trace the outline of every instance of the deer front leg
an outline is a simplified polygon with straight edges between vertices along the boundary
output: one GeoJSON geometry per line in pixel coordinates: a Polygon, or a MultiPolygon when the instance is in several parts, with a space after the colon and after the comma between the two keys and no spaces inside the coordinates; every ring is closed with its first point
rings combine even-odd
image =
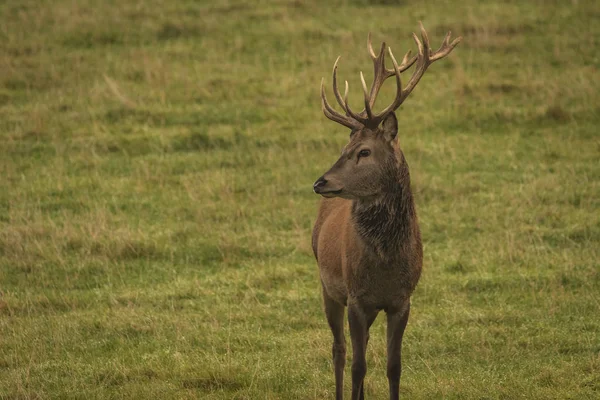
{"type": "MultiPolygon", "coordinates": [[[[370,334],[369,332],[370,328],[377,316],[377,312],[374,312],[369,316],[369,320],[367,322],[367,329],[366,346],[368,346],[369,338],[370,338],[370,334]]],[[[363,382],[361,385],[360,395],[359,400],[364,400],[365,396],[364,395],[364,380],[363,378],[363,382]]]]}
{"type": "Polygon", "coordinates": [[[367,371],[366,356],[366,348],[369,328],[378,313],[375,309],[362,307],[354,302],[349,302],[348,309],[348,318],[353,351],[352,368],[352,400],[364,400],[364,395],[363,382],[367,371]]]}
{"type": "Polygon", "coordinates": [[[403,334],[405,330],[409,316],[410,304],[408,300],[406,305],[400,309],[388,310],[387,315],[387,375],[389,383],[390,400],[399,400],[399,385],[401,373],[401,350],[403,334]]]}
{"type": "Polygon", "coordinates": [[[324,287],[323,288],[323,294],[326,317],[333,335],[332,355],[334,367],[336,390],[336,400],[343,400],[343,380],[346,352],[346,346],[344,332],[344,311],[345,307],[334,300],[328,295],[324,287]]]}

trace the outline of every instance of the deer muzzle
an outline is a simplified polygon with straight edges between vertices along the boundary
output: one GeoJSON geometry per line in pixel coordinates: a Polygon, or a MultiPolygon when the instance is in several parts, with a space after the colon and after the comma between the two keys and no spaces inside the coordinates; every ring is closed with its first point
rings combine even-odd
{"type": "Polygon", "coordinates": [[[332,190],[332,189],[328,187],[328,180],[323,177],[325,176],[319,177],[313,186],[313,191],[317,194],[319,194],[325,197],[333,197],[340,194],[342,191],[342,189],[336,190],[332,190]]]}

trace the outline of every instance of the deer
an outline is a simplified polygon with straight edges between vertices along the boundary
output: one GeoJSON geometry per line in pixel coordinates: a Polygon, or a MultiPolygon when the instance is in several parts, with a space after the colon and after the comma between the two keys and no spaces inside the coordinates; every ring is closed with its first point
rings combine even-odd
{"type": "Polygon", "coordinates": [[[435,52],[430,48],[428,34],[420,22],[421,39],[412,33],[419,52],[411,57],[410,49],[399,64],[388,46],[388,52],[394,68],[389,70],[385,64],[386,43],[382,43],[379,54],[374,53],[370,32],[367,41],[367,50],[373,62],[374,72],[372,85],[368,91],[362,70],[360,76],[364,97],[364,109],[357,113],[350,108],[348,101],[348,81],[342,98],[337,82],[338,56],[333,67],[333,94],[344,113],[337,112],[329,103],[325,94],[324,79],[321,80],[321,99],[322,111],[327,118],[350,129],[349,142],[343,147],[340,158],[313,185],[314,192],[322,196],[312,234],[312,247],[319,269],[325,314],[333,336],[332,352],[336,399],[343,400],[343,382],[346,357],[346,344],[344,332],[344,320],[346,307],[352,348],[351,380],[353,400],[364,400],[364,379],[367,370],[366,349],[369,338],[369,329],[381,310],[387,315],[387,373],[390,400],[398,399],[401,373],[401,351],[403,335],[409,318],[411,296],[421,276],[423,252],[420,230],[411,187],[409,167],[399,144],[396,111],[414,89],[427,69],[432,63],[449,55],[463,37],[458,37],[450,42],[451,32],[447,33],[439,49],[435,52]],[[385,80],[393,76],[396,82],[396,94],[393,102],[378,113],[374,112],[375,101],[385,80]],[[414,64],[415,68],[406,86],[402,85],[401,74],[414,64]]]}

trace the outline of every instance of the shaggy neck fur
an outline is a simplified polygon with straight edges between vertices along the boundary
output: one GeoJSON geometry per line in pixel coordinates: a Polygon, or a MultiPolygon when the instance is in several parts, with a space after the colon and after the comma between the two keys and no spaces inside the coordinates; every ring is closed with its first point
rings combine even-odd
{"type": "Polygon", "coordinates": [[[375,249],[378,254],[384,258],[389,258],[393,256],[401,245],[408,240],[413,232],[413,226],[416,215],[415,207],[410,185],[410,176],[408,167],[403,157],[400,153],[401,162],[391,161],[387,166],[382,176],[390,177],[383,185],[384,189],[377,198],[370,200],[354,200],[352,214],[360,235],[365,241],[375,249]]]}

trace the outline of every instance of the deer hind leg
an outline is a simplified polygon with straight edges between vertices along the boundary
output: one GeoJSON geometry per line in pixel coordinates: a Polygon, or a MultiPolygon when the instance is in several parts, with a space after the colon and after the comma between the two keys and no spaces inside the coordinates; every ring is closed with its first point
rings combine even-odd
{"type": "Polygon", "coordinates": [[[336,400],[343,400],[343,380],[346,352],[346,346],[344,332],[344,312],[345,306],[337,302],[330,297],[323,286],[323,294],[326,317],[333,335],[332,355],[333,359],[336,387],[336,400]]]}
{"type": "Polygon", "coordinates": [[[399,400],[399,387],[401,372],[401,349],[403,336],[409,316],[410,308],[410,303],[408,300],[405,306],[395,310],[388,310],[387,315],[387,375],[389,383],[390,400],[399,400]]]}
{"type": "Polygon", "coordinates": [[[352,400],[364,400],[364,389],[363,384],[367,369],[366,358],[366,347],[368,340],[370,327],[377,315],[377,310],[370,308],[366,309],[355,303],[350,303],[348,307],[348,317],[353,351],[352,368],[352,400]]]}

